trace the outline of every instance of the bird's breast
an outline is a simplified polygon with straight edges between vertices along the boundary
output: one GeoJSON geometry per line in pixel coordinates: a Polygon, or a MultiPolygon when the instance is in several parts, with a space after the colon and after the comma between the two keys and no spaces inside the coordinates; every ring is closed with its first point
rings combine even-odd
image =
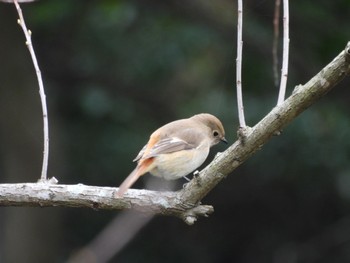
{"type": "Polygon", "coordinates": [[[188,150],[183,150],[176,152],[164,154],[161,154],[155,157],[154,162],[154,168],[150,172],[152,175],[163,178],[167,180],[173,180],[178,179],[187,175],[192,172],[204,163],[209,153],[210,146],[204,145],[203,146],[196,148],[188,150]]]}

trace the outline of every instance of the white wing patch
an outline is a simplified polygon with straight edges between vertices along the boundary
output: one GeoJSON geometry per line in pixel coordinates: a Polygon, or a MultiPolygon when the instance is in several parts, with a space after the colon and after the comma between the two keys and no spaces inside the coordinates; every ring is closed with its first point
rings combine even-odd
{"type": "Polygon", "coordinates": [[[163,154],[175,152],[183,150],[187,150],[195,148],[196,146],[192,144],[190,144],[185,141],[181,139],[176,137],[171,137],[173,138],[166,138],[161,140],[153,146],[145,156],[144,156],[147,146],[146,144],[134,160],[135,161],[139,161],[137,160],[144,159],[154,157],[160,154],[163,154]]]}

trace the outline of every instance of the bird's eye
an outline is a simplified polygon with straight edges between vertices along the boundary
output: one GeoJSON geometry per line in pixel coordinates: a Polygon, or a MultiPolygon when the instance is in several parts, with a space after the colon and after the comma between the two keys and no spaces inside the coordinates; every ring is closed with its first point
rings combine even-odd
{"type": "Polygon", "coordinates": [[[220,134],[216,131],[213,131],[213,136],[216,137],[220,134]]]}

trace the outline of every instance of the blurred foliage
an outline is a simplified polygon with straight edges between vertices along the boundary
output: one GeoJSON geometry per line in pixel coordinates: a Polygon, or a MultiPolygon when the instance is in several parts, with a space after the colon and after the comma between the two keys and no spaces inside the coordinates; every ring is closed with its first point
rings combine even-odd
{"type": "MultiPolygon", "coordinates": [[[[117,186],[134,167],[132,160],[147,140],[150,133],[164,123],[201,112],[210,112],[221,118],[226,128],[229,141],[234,143],[237,126],[235,87],[236,34],[235,30],[236,2],[227,0],[165,1],[67,1],[51,0],[22,5],[28,26],[32,30],[34,44],[45,80],[52,137],[51,141],[50,174],[57,177],[61,183],[79,183],[95,185],[117,186]]],[[[350,82],[348,78],[319,103],[308,110],[223,182],[203,202],[215,206],[215,213],[207,219],[201,219],[192,227],[185,226],[179,219],[156,217],[112,262],[309,262],[349,262],[350,218],[350,153],[349,88],[350,82]]],[[[350,2],[346,0],[325,1],[290,1],[291,38],[289,92],[298,84],[306,82],[340,52],[349,39],[349,21],[350,2]]],[[[268,113],[277,101],[277,90],[273,85],[272,56],[272,37],[273,1],[245,1],[243,81],[245,107],[247,122],[252,126],[268,113]]],[[[60,245],[51,256],[51,262],[64,262],[72,253],[92,240],[117,213],[112,212],[71,209],[61,209],[60,245]]],[[[16,13],[11,5],[0,5],[0,14],[8,14],[1,23],[1,32],[20,30],[16,26],[16,13]]],[[[18,50],[26,50],[20,32],[16,32],[13,40],[6,39],[18,50]]],[[[3,60],[0,72],[9,67],[15,71],[19,60],[3,60]]],[[[10,101],[18,107],[19,116],[26,110],[14,96],[20,92],[18,87],[10,101]]],[[[9,150],[2,148],[0,165],[6,166],[9,150]]],[[[37,149],[41,149],[41,135],[29,136],[28,140],[34,140],[37,149]]],[[[48,233],[45,241],[48,247],[57,236],[48,233]]],[[[39,176],[39,172],[27,175],[27,181],[35,181],[39,176]]],[[[6,169],[0,167],[5,181],[16,182],[6,175],[6,169]]],[[[28,61],[28,70],[17,74],[34,74],[28,61]]],[[[3,118],[1,125],[12,125],[10,119],[3,118]]],[[[21,241],[30,239],[24,232],[21,241]]],[[[4,56],[6,49],[1,48],[0,57],[4,56]]],[[[38,105],[38,98],[32,98],[33,104],[38,105]]],[[[40,133],[40,126],[36,126],[35,134],[40,133]]],[[[23,131],[20,126],[14,126],[14,130],[23,131]]],[[[12,89],[8,83],[2,89],[12,89]]],[[[136,186],[143,187],[142,179],[136,186]]],[[[8,242],[5,236],[1,242],[8,242]]],[[[225,149],[217,147],[214,151],[225,149]]]]}

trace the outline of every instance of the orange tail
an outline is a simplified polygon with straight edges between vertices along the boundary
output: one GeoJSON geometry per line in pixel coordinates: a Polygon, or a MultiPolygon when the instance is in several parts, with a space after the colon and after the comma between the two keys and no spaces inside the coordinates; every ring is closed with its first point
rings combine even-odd
{"type": "Polygon", "coordinates": [[[139,163],[137,166],[129,175],[123,182],[119,187],[118,191],[116,193],[116,197],[118,198],[122,197],[127,190],[136,182],[138,178],[149,171],[149,168],[150,166],[153,162],[153,158],[148,158],[150,159],[145,159],[140,162],[139,163]]]}

